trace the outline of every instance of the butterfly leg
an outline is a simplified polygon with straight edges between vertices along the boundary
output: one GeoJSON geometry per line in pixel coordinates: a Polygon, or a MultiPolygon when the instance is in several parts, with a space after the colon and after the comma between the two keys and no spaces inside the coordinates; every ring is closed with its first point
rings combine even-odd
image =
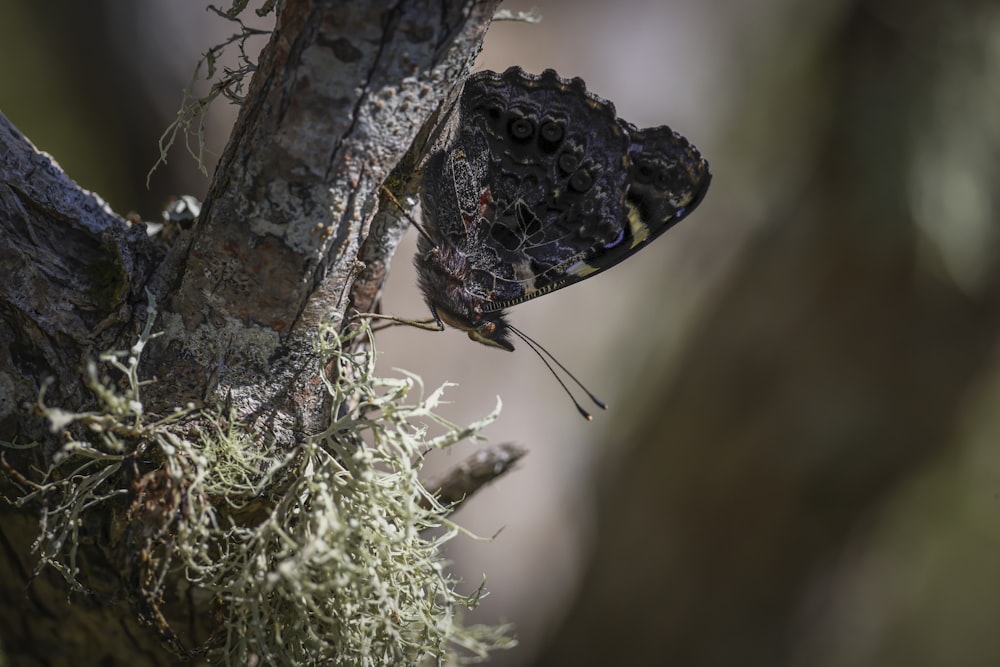
{"type": "Polygon", "coordinates": [[[357,313],[354,318],[367,318],[373,320],[381,320],[387,322],[380,326],[372,327],[373,331],[383,330],[392,326],[401,325],[405,325],[429,331],[443,331],[445,327],[443,323],[436,316],[422,320],[418,320],[408,319],[396,316],[373,313],[357,313]]]}

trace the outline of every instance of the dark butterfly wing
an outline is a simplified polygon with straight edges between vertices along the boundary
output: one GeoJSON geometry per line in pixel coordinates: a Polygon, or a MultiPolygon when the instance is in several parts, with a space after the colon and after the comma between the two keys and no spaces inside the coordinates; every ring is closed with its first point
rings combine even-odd
{"type": "Polygon", "coordinates": [[[566,280],[560,287],[571,284],[619,263],[641,249],[692,212],[702,201],[712,180],[708,164],[696,149],[684,137],[665,126],[640,129],[620,120],[631,138],[628,189],[626,197],[627,215],[621,222],[620,236],[612,243],[594,249],[583,263],[570,268],[566,280]]]}
{"type": "Polygon", "coordinates": [[[609,103],[586,94],[582,80],[561,80],[552,70],[535,77],[513,67],[502,74],[481,71],[466,82],[459,103],[460,125],[448,149],[432,156],[425,169],[423,205],[426,219],[432,221],[441,240],[469,259],[474,269],[466,282],[479,288],[485,301],[484,310],[500,310],[500,303],[522,301],[544,292],[576,262],[588,256],[590,248],[611,242],[619,235],[618,222],[624,217],[629,139],[609,103]]]}
{"type": "Polygon", "coordinates": [[[452,128],[442,149],[433,153],[426,164],[422,198],[424,218],[434,242],[424,241],[423,253],[435,245],[448,248],[467,260],[469,269],[463,280],[464,288],[479,300],[482,312],[495,312],[584,279],[627,258],[686,215],[700,202],[710,179],[707,163],[684,138],[665,127],[640,130],[618,119],[612,104],[586,91],[582,79],[562,80],[550,69],[535,77],[513,66],[502,74],[484,71],[469,77],[451,117],[452,128]]]}

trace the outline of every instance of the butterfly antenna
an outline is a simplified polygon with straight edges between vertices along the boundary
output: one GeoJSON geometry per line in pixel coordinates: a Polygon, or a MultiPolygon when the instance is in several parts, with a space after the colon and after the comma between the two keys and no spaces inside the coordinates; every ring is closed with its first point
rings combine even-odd
{"type": "Polygon", "coordinates": [[[549,361],[550,359],[560,369],[601,409],[607,409],[607,404],[597,397],[571,372],[546,349],[541,345],[521,331],[511,325],[507,325],[509,329],[529,346],[532,350],[543,362],[570,398],[574,405],[583,417],[589,421],[592,420],[592,415],[583,408],[549,361]]]}

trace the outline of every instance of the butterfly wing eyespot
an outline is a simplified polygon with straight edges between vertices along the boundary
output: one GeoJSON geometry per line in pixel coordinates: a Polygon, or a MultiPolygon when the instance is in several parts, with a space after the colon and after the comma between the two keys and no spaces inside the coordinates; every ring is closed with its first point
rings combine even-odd
{"type": "Polygon", "coordinates": [[[534,135],[534,125],[529,119],[522,117],[515,117],[508,123],[508,131],[510,135],[514,140],[522,143],[530,141],[534,135]]]}
{"type": "Polygon", "coordinates": [[[557,165],[560,171],[564,174],[571,174],[575,172],[580,163],[580,158],[576,155],[569,152],[565,152],[560,154],[557,160],[557,165]]]}
{"type": "Polygon", "coordinates": [[[565,133],[565,129],[559,122],[550,119],[544,121],[539,129],[539,145],[542,150],[546,152],[553,152],[560,146],[565,133]]]}
{"type": "Polygon", "coordinates": [[[584,193],[591,189],[595,180],[587,169],[581,168],[573,173],[570,177],[569,181],[569,185],[571,189],[578,193],[584,193]]]}
{"type": "Polygon", "coordinates": [[[633,173],[635,182],[641,184],[655,184],[661,176],[661,172],[657,169],[655,165],[646,160],[640,160],[633,163],[633,173]]]}

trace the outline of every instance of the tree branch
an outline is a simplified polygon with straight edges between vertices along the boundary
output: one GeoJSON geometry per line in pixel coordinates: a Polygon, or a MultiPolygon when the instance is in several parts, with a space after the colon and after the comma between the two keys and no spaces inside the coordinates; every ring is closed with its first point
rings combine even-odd
{"type": "Polygon", "coordinates": [[[132,316],[131,305],[141,297],[142,287],[159,256],[142,227],[129,225],[113,213],[100,197],[78,187],[49,155],[39,151],[0,113],[0,273],[5,277],[0,283],[0,438],[33,440],[43,437],[46,427],[21,409],[21,405],[38,397],[40,379],[53,378],[48,395],[79,405],[82,389],[79,373],[79,355],[93,344],[108,346],[132,316]]]}
{"type": "Polygon", "coordinates": [[[483,488],[511,470],[521,458],[526,455],[528,451],[511,443],[503,443],[498,445],[481,449],[452,468],[440,478],[427,485],[428,490],[439,502],[455,509],[483,488]]]}

